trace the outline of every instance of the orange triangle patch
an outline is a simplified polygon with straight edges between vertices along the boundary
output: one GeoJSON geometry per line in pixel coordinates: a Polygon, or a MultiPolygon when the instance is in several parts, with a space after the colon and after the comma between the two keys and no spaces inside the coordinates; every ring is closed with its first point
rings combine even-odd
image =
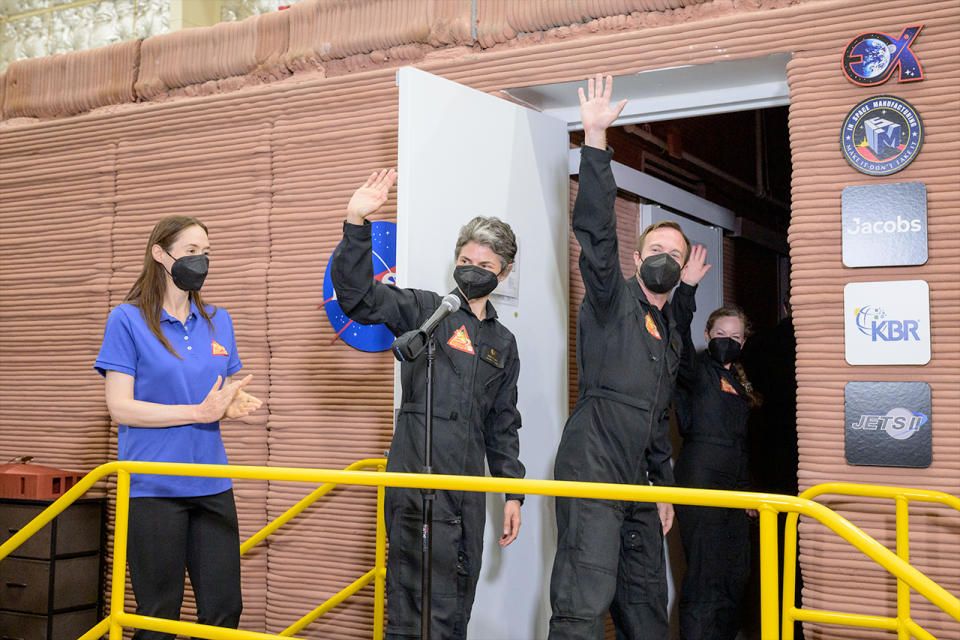
{"type": "Polygon", "coordinates": [[[721,376],[720,381],[721,379],[721,390],[727,393],[730,393],[735,395],[739,395],[734,386],[729,383],[725,378],[721,376]]]}
{"type": "Polygon", "coordinates": [[[645,326],[647,331],[654,337],[659,340],[663,340],[660,334],[656,324],[650,313],[647,313],[645,319],[645,326]]]}
{"type": "Polygon", "coordinates": [[[212,355],[216,356],[218,355],[223,356],[227,356],[229,355],[226,349],[220,344],[217,341],[213,340],[211,342],[212,351],[212,355]]]}
{"type": "Polygon", "coordinates": [[[451,347],[462,351],[469,354],[474,354],[475,352],[472,343],[464,325],[457,329],[452,337],[448,340],[447,344],[451,347]]]}

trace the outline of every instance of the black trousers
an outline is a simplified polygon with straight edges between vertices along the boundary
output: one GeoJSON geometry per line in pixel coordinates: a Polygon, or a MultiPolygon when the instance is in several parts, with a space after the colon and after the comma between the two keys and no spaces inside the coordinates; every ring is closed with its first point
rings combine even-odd
{"type": "MultiPolygon", "coordinates": [[[[431,618],[431,637],[435,640],[465,640],[481,568],[485,511],[485,495],[480,493],[438,492],[432,529],[431,618]],[[454,507],[458,502],[461,510],[454,513],[454,507]]],[[[411,490],[388,488],[386,524],[390,547],[387,563],[386,586],[388,620],[385,640],[412,640],[421,637],[422,510],[411,508],[410,500],[398,500],[397,495],[411,490]]]]}
{"type": "Polygon", "coordinates": [[[601,640],[604,636],[605,616],[608,609],[615,624],[618,640],[666,640],[669,636],[665,553],[661,525],[656,507],[652,504],[589,499],[556,498],[558,546],[551,579],[551,602],[553,611],[549,634],[550,640],[601,640]]]}
{"type": "Polygon", "coordinates": [[[751,550],[749,520],[744,510],[676,505],[676,515],[687,564],[687,570],[682,583],[679,602],[680,631],[683,640],[734,640],[740,630],[743,599],[749,578],[751,550]]]}
{"type": "MultiPolygon", "coordinates": [[[[128,561],[138,615],[179,620],[184,590],[185,569],[189,573],[197,604],[198,623],[237,629],[242,609],[238,521],[232,489],[215,495],[184,498],[131,498],[130,503],[128,561]]],[[[172,640],[175,635],[143,630],[134,633],[134,640],[172,640]]]]}

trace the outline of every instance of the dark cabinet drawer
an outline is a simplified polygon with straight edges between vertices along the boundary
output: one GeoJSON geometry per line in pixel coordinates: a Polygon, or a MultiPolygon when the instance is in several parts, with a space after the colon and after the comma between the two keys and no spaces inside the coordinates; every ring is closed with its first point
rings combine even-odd
{"type": "Polygon", "coordinates": [[[52,571],[50,561],[8,557],[0,563],[0,609],[14,610],[19,612],[42,613],[99,603],[100,561],[99,555],[57,559],[52,571]]]}
{"type": "MultiPolygon", "coordinates": [[[[66,555],[99,551],[101,544],[102,501],[98,500],[88,502],[78,502],[73,504],[14,551],[13,555],[23,557],[49,559],[52,555],[66,555]]],[[[49,502],[11,500],[0,503],[0,541],[7,540],[47,507],[49,502]]]]}
{"type": "Polygon", "coordinates": [[[12,612],[0,611],[0,640],[74,640],[95,626],[99,622],[97,607],[46,616],[12,612]]]}

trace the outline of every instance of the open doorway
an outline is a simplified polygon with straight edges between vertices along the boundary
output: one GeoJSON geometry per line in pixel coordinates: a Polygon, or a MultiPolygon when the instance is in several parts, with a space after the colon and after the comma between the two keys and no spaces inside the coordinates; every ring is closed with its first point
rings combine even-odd
{"type": "MultiPolygon", "coordinates": [[[[629,186],[618,193],[618,201],[626,211],[635,207],[642,212],[647,204],[687,218],[685,228],[716,224],[722,227],[722,249],[710,260],[721,279],[722,303],[741,306],[750,320],[758,348],[744,352],[749,374],[769,397],[768,407],[754,411],[751,421],[751,471],[758,490],[796,494],[795,382],[793,378],[793,336],[789,317],[789,262],[787,236],[790,217],[790,183],[791,169],[786,106],[663,120],[644,124],[628,124],[608,130],[607,139],[615,154],[613,161],[717,206],[717,213],[698,214],[675,198],[657,199],[661,188],[645,189],[646,195],[638,195],[629,186]]],[[[753,542],[753,575],[745,601],[741,639],[759,638],[758,541],[753,542]]],[[[670,556],[673,635],[679,637],[676,627],[676,593],[686,569],[677,529],[667,537],[670,556]]],[[[692,331],[699,348],[704,347],[702,318],[720,304],[712,301],[709,308],[700,308],[692,331]]],[[[637,234],[647,222],[640,215],[634,228],[621,230],[621,242],[637,234]]],[[[571,147],[579,147],[583,140],[582,131],[570,132],[571,147]]],[[[683,446],[674,426],[673,443],[676,452],[683,446]]],[[[571,390],[576,388],[576,366],[571,363],[571,390]]],[[[571,289],[571,316],[576,315],[574,293],[571,289]]],[[[576,285],[575,267],[571,261],[571,284],[576,285]]],[[[698,291],[698,308],[707,303],[702,297],[698,291]]]]}

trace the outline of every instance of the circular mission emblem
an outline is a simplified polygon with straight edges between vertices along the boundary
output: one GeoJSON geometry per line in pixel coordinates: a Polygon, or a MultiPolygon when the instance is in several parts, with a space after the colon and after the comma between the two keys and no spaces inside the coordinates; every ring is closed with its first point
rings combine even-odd
{"type": "MultiPolygon", "coordinates": [[[[384,324],[372,325],[364,325],[353,321],[344,314],[338,303],[330,276],[330,261],[328,261],[323,280],[323,306],[329,321],[336,333],[333,340],[341,339],[349,345],[359,350],[369,352],[384,351],[390,348],[394,340],[394,336],[384,324]]],[[[374,279],[387,284],[397,284],[396,260],[396,223],[387,221],[374,221],[371,226],[372,244],[371,259],[373,263],[374,279]]]]}
{"type": "Polygon", "coordinates": [[[844,120],[841,135],[841,145],[845,159],[855,168],[864,174],[881,176],[893,174],[903,169],[914,160],[919,151],[924,136],[922,120],[914,107],[904,99],[889,95],[879,95],[864,100],[851,109],[844,120]]]}

